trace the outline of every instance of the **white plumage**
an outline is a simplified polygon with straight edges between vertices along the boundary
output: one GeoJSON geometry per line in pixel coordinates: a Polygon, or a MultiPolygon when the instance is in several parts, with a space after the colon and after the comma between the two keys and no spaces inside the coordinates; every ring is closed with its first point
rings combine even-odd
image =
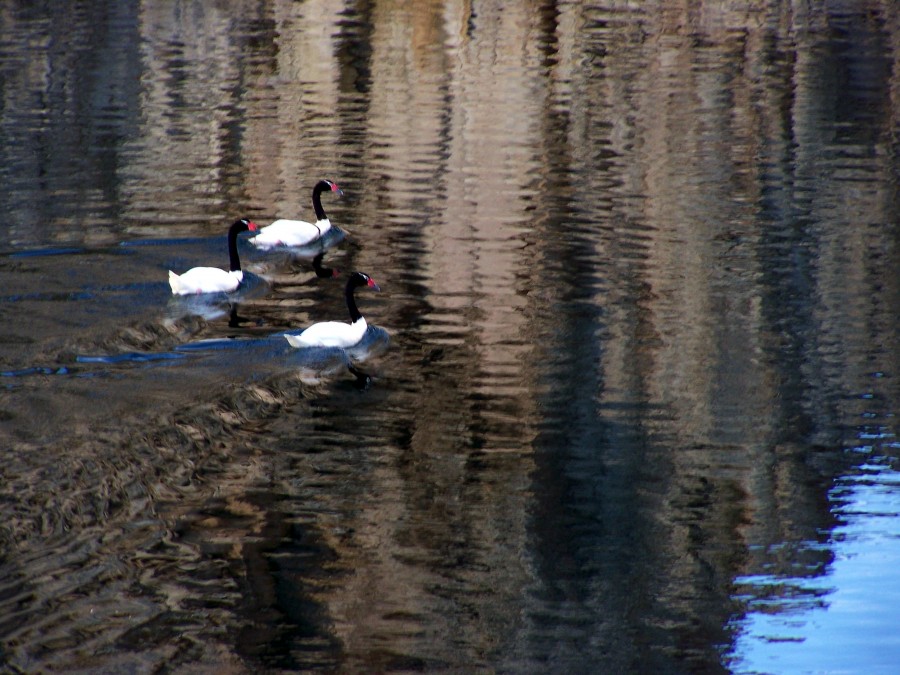
{"type": "Polygon", "coordinates": [[[230,262],[230,270],[211,267],[194,267],[179,275],[169,270],[169,282],[173,295],[185,295],[220,292],[232,292],[238,288],[243,278],[237,247],[237,235],[244,231],[257,231],[258,226],[248,219],[244,218],[234,222],[230,227],[228,233],[228,247],[230,262]]]}
{"type": "Polygon", "coordinates": [[[336,321],[331,321],[316,323],[298,334],[285,333],[285,337],[291,346],[300,348],[311,347],[338,347],[345,348],[354,346],[362,340],[366,333],[368,327],[366,321],[357,308],[354,297],[354,290],[358,287],[368,287],[378,291],[379,287],[369,276],[360,272],[354,272],[348,279],[345,289],[345,298],[350,315],[351,323],[347,323],[336,321]]]}
{"type": "Polygon", "coordinates": [[[300,220],[280,219],[261,229],[258,235],[250,239],[251,243],[260,248],[267,249],[279,246],[302,246],[312,243],[320,238],[331,229],[332,225],[321,204],[321,193],[326,190],[342,194],[340,188],[330,180],[321,180],[313,188],[312,200],[317,222],[313,223],[300,220]]]}
{"type": "Polygon", "coordinates": [[[241,270],[232,271],[211,267],[195,267],[180,275],[169,270],[169,282],[174,295],[185,295],[216,292],[231,292],[237,289],[243,279],[243,274],[241,270]]]}

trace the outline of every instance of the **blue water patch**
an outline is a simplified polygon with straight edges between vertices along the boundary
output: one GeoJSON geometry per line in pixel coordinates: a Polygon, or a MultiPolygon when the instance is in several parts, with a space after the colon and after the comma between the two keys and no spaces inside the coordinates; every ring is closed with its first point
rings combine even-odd
{"type": "Polygon", "coordinates": [[[17,294],[3,297],[2,300],[6,302],[22,302],[26,301],[49,302],[64,302],[80,300],[87,300],[95,298],[94,294],[86,291],[72,291],[70,292],[38,292],[17,294]]]}
{"type": "Polygon", "coordinates": [[[131,362],[142,363],[169,360],[173,360],[186,358],[186,355],[170,352],[149,353],[143,352],[129,352],[127,353],[112,355],[80,355],[76,356],[76,362],[81,363],[96,363],[113,364],[131,362]]]}
{"type": "Polygon", "coordinates": [[[220,239],[221,237],[212,238],[210,237],[187,237],[183,238],[141,239],[121,242],[119,246],[123,248],[136,247],[178,246],[191,245],[207,244],[213,239],[220,239]]]}
{"type": "Polygon", "coordinates": [[[9,258],[17,259],[28,258],[48,257],[74,255],[92,255],[98,253],[102,253],[106,254],[113,253],[117,255],[130,254],[129,252],[114,248],[102,247],[98,249],[91,249],[71,246],[65,247],[51,247],[38,248],[16,251],[7,254],[9,258]]]}
{"type": "Polygon", "coordinates": [[[15,380],[22,379],[32,376],[67,376],[82,379],[108,377],[112,373],[101,371],[90,371],[70,368],[66,366],[58,366],[54,367],[44,366],[30,366],[22,368],[4,371],[0,371],[0,377],[8,378],[12,379],[6,387],[8,389],[13,389],[17,386],[14,384],[15,380]]]}
{"type": "Polygon", "coordinates": [[[869,465],[861,468],[861,474],[839,478],[831,492],[832,510],[839,523],[825,544],[815,546],[820,553],[825,549],[827,565],[808,571],[808,576],[782,575],[756,575],[736,578],[735,585],[744,592],[733,597],[746,603],[748,612],[732,624],[738,635],[734,649],[733,672],[835,672],[896,673],[900,657],[900,635],[896,630],[897,608],[900,604],[900,588],[895,575],[900,563],[900,474],[887,466],[869,465]]]}
{"type": "Polygon", "coordinates": [[[20,377],[34,375],[65,375],[70,373],[69,369],[65,367],[53,367],[32,366],[24,368],[4,371],[0,371],[0,376],[5,377],[20,377]]]}
{"type": "Polygon", "coordinates": [[[271,347],[273,343],[272,338],[244,338],[240,339],[220,338],[206,339],[180,345],[175,349],[180,352],[201,352],[231,350],[244,350],[265,347],[271,347]]]}
{"type": "Polygon", "coordinates": [[[86,253],[85,249],[72,247],[49,247],[51,248],[35,249],[15,252],[10,254],[9,257],[14,258],[24,258],[48,256],[70,255],[86,253]]]}
{"type": "Polygon", "coordinates": [[[151,292],[157,292],[165,288],[166,290],[170,289],[166,281],[160,281],[158,282],[139,282],[119,284],[115,284],[101,285],[96,287],[96,291],[107,292],[138,292],[142,293],[151,292]]]}

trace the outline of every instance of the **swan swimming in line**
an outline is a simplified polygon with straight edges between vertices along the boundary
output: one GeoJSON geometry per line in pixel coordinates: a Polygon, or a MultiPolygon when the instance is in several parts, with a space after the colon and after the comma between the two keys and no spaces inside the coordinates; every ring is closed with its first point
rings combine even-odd
{"type": "Polygon", "coordinates": [[[312,223],[300,220],[279,219],[260,230],[259,234],[249,240],[254,245],[263,249],[269,249],[278,246],[303,246],[311,243],[320,238],[332,228],[331,224],[321,204],[321,193],[327,190],[342,195],[343,193],[335,182],[328,180],[321,180],[313,188],[312,199],[316,222],[312,223]]]}
{"type": "Polygon", "coordinates": [[[350,324],[337,321],[331,321],[315,323],[300,333],[286,333],[285,337],[291,346],[299,348],[308,347],[351,347],[360,342],[366,333],[368,327],[365,319],[357,308],[354,296],[355,288],[366,287],[379,291],[379,286],[372,278],[362,272],[354,272],[349,276],[345,289],[345,297],[351,320],[350,324]]]}
{"type": "Polygon", "coordinates": [[[179,275],[169,270],[169,284],[174,295],[185,295],[236,291],[243,279],[243,275],[237,249],[237,237],[239,233],[246,231],[258,231],[258,226],[247,218],[243,218],[234,222],[228,232],[228,248],[230,260],[230,271],[212,267],[194,267],[179,275]]]}

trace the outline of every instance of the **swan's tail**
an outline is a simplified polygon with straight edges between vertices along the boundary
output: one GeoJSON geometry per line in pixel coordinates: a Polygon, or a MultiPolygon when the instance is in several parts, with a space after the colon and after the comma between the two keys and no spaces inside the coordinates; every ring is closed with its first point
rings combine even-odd
{"type": "Polygon", "coordinates": [[[182,282],[179,275],[170,270],[169,273],[169,283],[173,294],[182,295],[190,293],[190,291],[182,282]]]}
{"type": "Polygon", "coordinates": [[[300,339],[300,335],[296,334],[285,334],[284,336],[288,342],[291,346],[297,348],[301,348],[309,346],[300,339]]]}

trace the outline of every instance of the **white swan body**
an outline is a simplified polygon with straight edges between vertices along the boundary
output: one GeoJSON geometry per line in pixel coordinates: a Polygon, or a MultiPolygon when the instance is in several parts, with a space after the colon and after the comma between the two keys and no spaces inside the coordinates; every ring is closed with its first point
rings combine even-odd
{"type": "Polygon", "coordinates": [[[185,295],[236,291],[243,279],[243,275],[237,249],[237,235],[244,231],[257,231],[258,226],[247,218],[233,222],[228,233],[228,246],[230,262],[230,270],[211,267],[195,267],[179,275],[169,270],[169,284],[174,295],[185,295]]]}
{"type": "Polygon", "coordinates": [[[347,323],[336,321],[331,321],[316,323],[298,334],[292,334],[286,333],[284,336],[291,346],[299,348],[312,347],[338,347],[345,348],[354,346],[362,340],[368,329],[367,322],[358,309],[353,295],[355,288],[364,286],[379,291],[379,287],[369,276],[360,272],[354,272],[348,279],[345,290],[345,297],[350,315],[351,323],[347,323]]]}
{"type": "Polygon", "coordinates": [[[328,190],[342,195],[342,190],[336,184],[328,180],[321,180],[313,187],[312,201],[317,222],[312,223],[300,220],[280,219],[261,229],[258,235],[250,239],[251,243],[259,248],[268,249],[278,246],[304,246],[317,240],[330,230],[332,226],[321,204],[321,192],[328,190]]]}
{"type": "Polygon", "coordinates": [[[170,270],[169,275],[169,283],[174,295],[186,295],[217,292],[231,292],[237,289],[243,279],[243,274],[241,270],[232,271],[211,267],[195,267],[180,275],[170,270]]]}
{"type": "Polygon", "coordinates": [[[347,323],[336,321],[321,322],[314,324],[299,334],[284,334],[290,345],[298,348],[309,347],[339,347],[343,348],[350,347],[361,341],[367,330],[367,323],[364,317],[352,323],[347,323]]]}
{"type": "Polygon", "coordinates": [[[256,246],[265,249],[280,246],[303,246],[314,241],[331,229],[331,221],[327,218],[314,223],[298,220],[280,219],[261,229],[258,235],[248,240],[256,246]]]}

